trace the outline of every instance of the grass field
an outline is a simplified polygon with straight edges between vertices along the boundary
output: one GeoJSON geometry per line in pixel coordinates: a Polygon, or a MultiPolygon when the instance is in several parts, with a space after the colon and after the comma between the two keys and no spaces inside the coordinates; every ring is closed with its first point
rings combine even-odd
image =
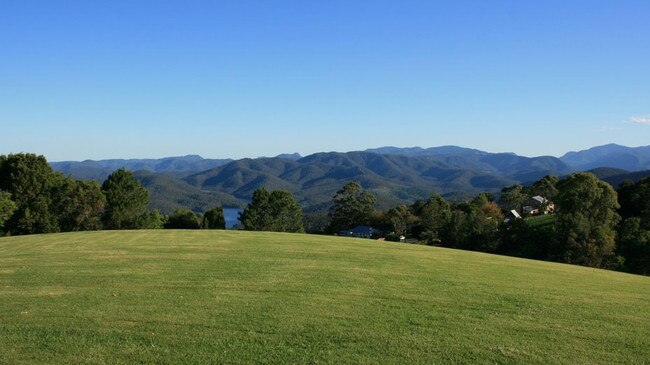
{"type": "Polygon", "coordinates": [[[646,363],[650,362],[650,278],[580,267],[414,245],[319,236],[225,231],[104,231],[0,238],[0,364],[280,363],[516,363],[583,364],[646,363]]]}

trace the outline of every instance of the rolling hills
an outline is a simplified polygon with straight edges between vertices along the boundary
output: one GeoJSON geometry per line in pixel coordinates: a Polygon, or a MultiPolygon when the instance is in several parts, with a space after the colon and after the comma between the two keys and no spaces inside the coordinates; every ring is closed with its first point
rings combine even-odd
{"type": "Polygon", "coordinates": [[[569,364],[582,363],[642,363],[650,358],[650,278],[581,267],[431,247],[335,237],[230,231],[111,231],[22,236],[0,238],[0,363],[4,364],[267,363],[505,363],[569,364]]]}
{"type": "Polygon", "coordinates": [[[510,153],[493,153],[456,146],[444,146],[428,148],[412,147],[408,148],[386,147],[346,153],[337,152],[317,153],[303,157],[298,154],[284,154],[277,157],[233,160],[225,159],[204,159],[195,155],[144,160],[114,160],[71,162],[52,162],[53,168],[75,178],[101,181],[114,169],[122,167],[136,171],[143,185],[150,191],[152,207],[169,214],[178,206],[199,212],[216,204],[234,207],[243,206],[249,201],[253,191],[261,187],[286,190],[295,195],[300,204],[309,211],[324,211],[335,192],[348,182],[356,181],[378,198],[380,209],[427,198],[434,191],[449,200],[465,200],[481,192],[498,193],[502,187],[518,183],[530,183],[546,175],[563,176],[573,172],[591,169],[616,186],[627,177],[634,179],[648,174],[634,169],[645,168],[650,159],[650,147],[633,148],[615,145],[606,145],[579,152],[571,152],[560,158],[549,156],[525,157],[510,153]]]}
{"type": "Polygon", "coordinates": [[[509,154],[485,154],[418,156],[407,156],[395,154],[381,154],[369,152],[355,152],[341,153],[332,152],[315,154],[296,160],[268,158],[238,160],[216,168],[185,177],[184,181],[203,190],[226,192],[239,199],[248,199],[254,190],[262,186],[272,189],[282,189],[292,192],[304,207],[319,207],[327,204],[336,191],[347,182],[356,181],[365,189],[378,197],[380,203],[387,207],[418,199],[425,199],[434,191],[448,198],[468,197],[483,191],[497,192],[504,186],[524,181],[533,181],[548,174],[562,174],[571,171],[570,167],[553,157],[528,158],[509,154]]]}

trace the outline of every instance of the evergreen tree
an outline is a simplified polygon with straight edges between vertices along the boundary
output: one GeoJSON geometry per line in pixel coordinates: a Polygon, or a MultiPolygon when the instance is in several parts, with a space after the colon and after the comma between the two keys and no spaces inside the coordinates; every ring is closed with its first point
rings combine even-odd
{"type": "Polygon", "coordinates": [[[260,231],[269,231],[271,224],[270,203],[269,204],[270,194],[265,188],[261,188],[254,191],[251,202],[239,215],[239,220],[244,228],[245,230],[260,231]]]}
{"type": "Polygon", "coordinates": [[[102,224],[101,220],[103,215],[106,203],[106,199],[103,194],[100,187],[96,182],[65,179],[61,185],[59,191],[56,201],[59,224],[62,231],[75,231],[98,230],[102,229],[102,224]]]}
{"type": "Polygon", "coordinates": [[[252,201],[240,214],[240,220],[245,230],[264,231],[291,232],[304,232],[302,209],[291,193],[281,190],[277,190],[270,193],[265,188],[260,188],[253,193],[252,201]]]}
{"type": "Polygon", "coordinates": [[[441,242],[446,228],[451,217],[451,209],[449,203],[442,197],[434,193],[432,193],[430,198],[420,207],[418,214],[420,218],[421,232],[420,239],[427,244],[437,244],[441,242]]]}
{"type": "Polygon", "coordinates": [[[134,229],[145,228],[148,199],[148,194],[132,173],[123,168],[115,171],[106,179],[102,185],[102,190],[106,198],[106,207],[103,219],[105,229],[134,229]]]}
{"type": "Polygon", "coordinates": [[[385,214],[385,218],[388,222],[391,230],[398,236],[407,236],[411,234],[412,227],[415,224],[416,218],[412,213],[409,207],[405,205],[400,205],[396,207],[391,209],[385,214]]]}
{"type": "Polygon", "coordinates": [[[275,190],[270,195],[269,204],[270,202],[270,211],[272,222],[270,230],[280,232],[304,232],[303,217],[302,207],[298,204],[292,194],[286,191],[280,190],[275,190]]]}
{"type": "Polygon", "coordinates": [[[329,212],[330,226],[330,231],[335,232],[345,229],[353,228],[358,225],[369,225],[370,217],[373,211],[373,206],[376,201],[375,197],[369,193],[363,190],[359,184],[355,182],[350,182],[337,192],[333,198],[332,205],[329,212]]]}

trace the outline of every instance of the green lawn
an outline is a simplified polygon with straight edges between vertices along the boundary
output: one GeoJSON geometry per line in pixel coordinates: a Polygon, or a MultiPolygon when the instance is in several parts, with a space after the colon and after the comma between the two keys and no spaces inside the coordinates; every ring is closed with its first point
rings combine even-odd
{"type": "Polygon", "coordinates": [[[423,246],[321,236],[223,231],[107,231],[0,238],[0,364],[77,364],[282,363],[522,363],[581,364],[646,363],[650,360],[650,278],[580,267],[423,246]]]}

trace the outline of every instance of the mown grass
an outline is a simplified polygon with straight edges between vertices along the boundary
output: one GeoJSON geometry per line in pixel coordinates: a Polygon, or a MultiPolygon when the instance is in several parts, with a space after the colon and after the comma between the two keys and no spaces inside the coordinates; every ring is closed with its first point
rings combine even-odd
{"type": "Polygon", "coordinates": [[[305,363],[528,363],[574,364],[646,363],[650,358],[650,278],[580,267],[423,246],[320,236],[223,231],[106,231],[0,238],[0,364],[58,364],[305,363]]]}

